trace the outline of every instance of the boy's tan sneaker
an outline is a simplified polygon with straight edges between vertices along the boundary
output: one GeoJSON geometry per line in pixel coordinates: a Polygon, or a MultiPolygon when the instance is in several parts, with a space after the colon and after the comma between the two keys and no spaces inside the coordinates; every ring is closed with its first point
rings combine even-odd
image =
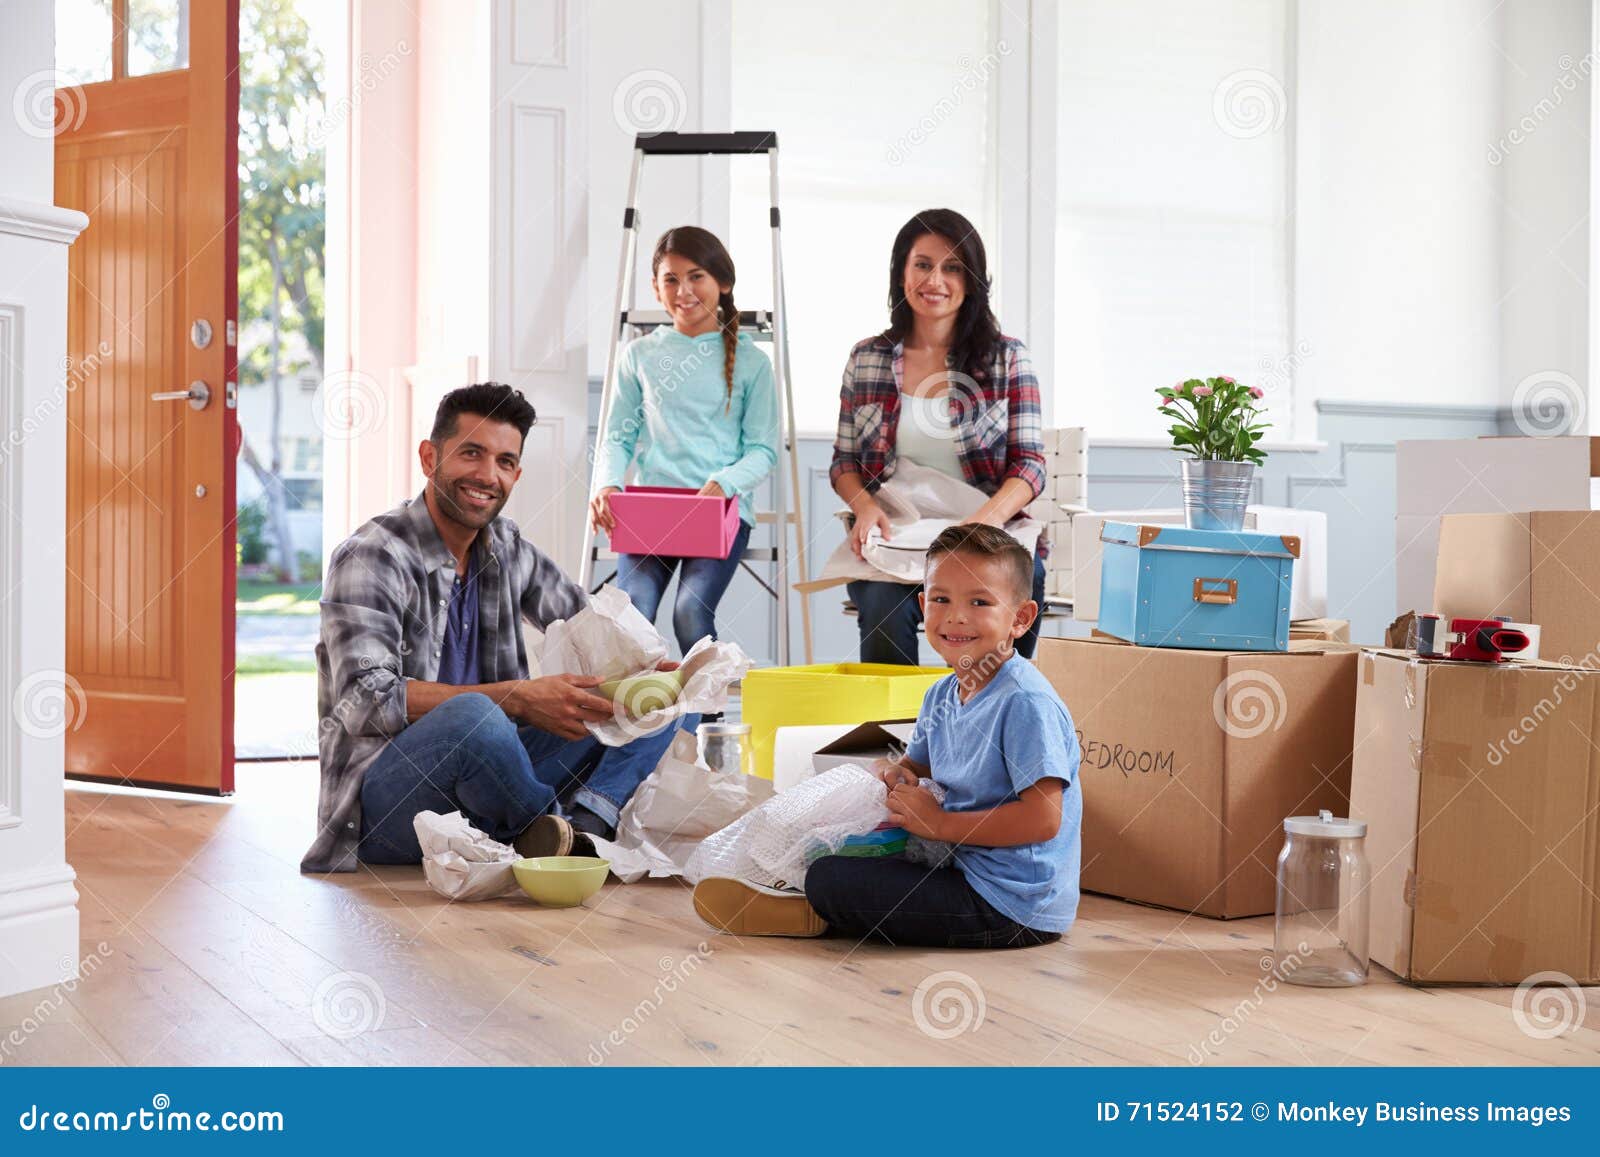
{"type": "Polygon", "coordinates": [[[801,893],[777,890],[730,878],[710,877],[701,881],[693,890],[693,904],[698,915],[707,923],[723,931],[738,935],[761,936],[814,937],[824,934],[827,926],[801,893]]]}

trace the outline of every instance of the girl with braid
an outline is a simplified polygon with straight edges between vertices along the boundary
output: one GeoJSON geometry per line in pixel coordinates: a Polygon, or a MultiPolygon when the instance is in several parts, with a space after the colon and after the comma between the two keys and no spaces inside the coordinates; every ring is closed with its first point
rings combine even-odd
{"type": "Polygon", "coordinates": [[[617,584],[652,623],[674,571],[680,572],[672,627],[683,652],[705,635],[716,636],[715,610],[741,559],[756,517],[751,493],[777,464],[778,408],[771,361],[741,332],[734,297],[735,270],[724,245],[710,232],[690,225],[665,232],[652,254],[652,288],[673,321],[628,345],[620,357],[613,405],[598,447],[597,490],[589,509],[595,529],[610,531],[615,524],[608,498],[620,489],[631,464],[636,485],[690,487],[704,495],[737,497],[742,524],[727,559],[619,555],[617,584]]]}

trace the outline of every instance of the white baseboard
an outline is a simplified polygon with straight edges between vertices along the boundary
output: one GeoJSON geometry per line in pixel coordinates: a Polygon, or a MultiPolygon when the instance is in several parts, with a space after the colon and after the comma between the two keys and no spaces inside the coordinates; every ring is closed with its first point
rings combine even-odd
{"type": "Polygon", "coordinates": [[[79,917],[73,869],[64,864],[50,870],[0,879],[0,996],[12,995],[74,979],[79,969],[79,917]]]}

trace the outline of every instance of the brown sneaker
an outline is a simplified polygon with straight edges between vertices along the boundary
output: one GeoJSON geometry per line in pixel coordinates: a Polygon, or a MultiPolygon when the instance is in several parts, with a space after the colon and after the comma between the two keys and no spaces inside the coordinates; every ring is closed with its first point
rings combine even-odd
{"type": "Polygon", "coordinates": [[[511,843],[520,857],[529,858],[575,855],[580,856],[595,856],[596,848],[587,835],[576,831],[566,818],[552,814],[547,814],[534,819],[511,843]]]}
{"type": "Polygon", "coordinates": [[[701,881],[693,890],[693,904],[698,915],[707,923],[723,931],[739,935],[762,936],[813,937],[826,933],[827,926],[802,893],[782,891],[729,878],[711,877],[701,881]]]}

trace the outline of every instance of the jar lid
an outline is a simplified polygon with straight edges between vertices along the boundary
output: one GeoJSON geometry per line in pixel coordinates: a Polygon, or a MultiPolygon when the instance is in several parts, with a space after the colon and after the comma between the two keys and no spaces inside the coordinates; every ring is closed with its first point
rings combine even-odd
{"type": "Polygon", "coordinates": [[[696,730],[699,736],[742,736],[749,735],[752,730],[752,725],[745,723],[719,721],[699,724],[696,730]]]}
{"type": "Polygon", "coordinates": [[[1363,838],[1368,830],[1366,821],[1335,817],[1326,809],[1322,809],[1317,816],[1288,817],[1284,821],[1284,829],[1286,833],[1336,838],[1363,838]]]}

